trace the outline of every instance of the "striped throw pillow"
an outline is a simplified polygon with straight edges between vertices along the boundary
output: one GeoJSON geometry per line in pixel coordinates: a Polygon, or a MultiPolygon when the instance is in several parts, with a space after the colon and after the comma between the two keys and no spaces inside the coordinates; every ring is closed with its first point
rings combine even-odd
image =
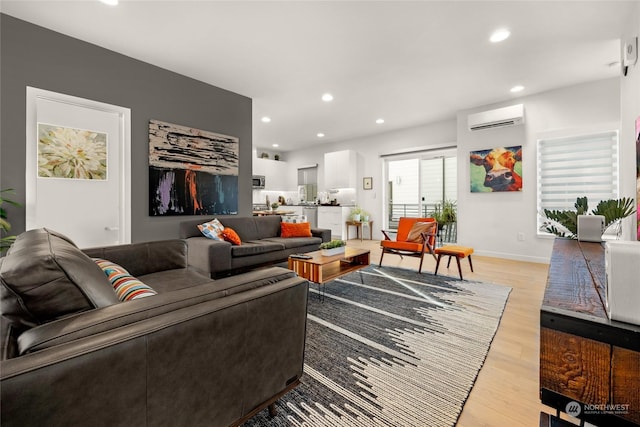
{"type": "Polygon", "coordinates": [[[97,265],[101,268],[108,278],[112,285],[116,294],[120,301],[129,301],[140,298],[157,295],[157,292],[150,287],[134,277],[130,275],[128,271],[119,265],[105,259],[93,258],[97,265]]]}

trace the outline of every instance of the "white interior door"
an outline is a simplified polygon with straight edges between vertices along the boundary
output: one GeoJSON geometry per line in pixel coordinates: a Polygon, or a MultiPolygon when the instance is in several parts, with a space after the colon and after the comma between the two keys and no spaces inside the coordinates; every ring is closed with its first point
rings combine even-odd
{"type": "Polygon", "coordinates": [[[81,248],[130,243],[130,110],[125,108],[33,88],[27,88],[26,205],[26,229],[45,227],[67,235],[81,248]]]}

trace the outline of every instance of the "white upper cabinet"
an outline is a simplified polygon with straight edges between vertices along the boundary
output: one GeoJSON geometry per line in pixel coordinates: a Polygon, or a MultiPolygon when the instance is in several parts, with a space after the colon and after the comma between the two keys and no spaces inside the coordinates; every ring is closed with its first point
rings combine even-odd
{"type": "Polygon", "coordinates": [[[325,153],[324,158],[324,183],[325,189],[348,188],[357,188],[358,163],[357,153],[352,150],[345,150],[335,152],[325,153]]]}
{"type": "Polygon", "coordinates": [[[265,176],[265,190],[282,191],[295,189],[295,185],[292,185],[287,178],[288,166],[285,161],[277,161],[269,159],[254,158],[253,161],[252,171],[253,175],[261,175],[265,176]]]}

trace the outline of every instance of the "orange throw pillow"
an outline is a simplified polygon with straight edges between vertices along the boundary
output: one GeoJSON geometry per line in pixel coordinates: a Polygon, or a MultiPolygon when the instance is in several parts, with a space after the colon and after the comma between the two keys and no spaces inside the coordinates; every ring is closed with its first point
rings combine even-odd
{"type": "Polygon", "coordinates": [[[226,226],[222,233],[221,233],[224,239],[234,245],[241,245],[241,240],[237,233],[231,228],[227,227],[226,226]]]}
{"type": "Polygon", "coordinates": [[[295,223],[291,223],[281,222],[281,238],[302,237],[312,237],[312,235],[309,222],[295,223]]]}

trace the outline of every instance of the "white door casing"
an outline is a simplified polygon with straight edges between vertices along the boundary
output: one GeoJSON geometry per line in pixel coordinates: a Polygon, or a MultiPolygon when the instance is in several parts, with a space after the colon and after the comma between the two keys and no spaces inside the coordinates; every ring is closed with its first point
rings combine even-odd
{"type": "Polygon", "coordinates": [[[131,243],[131,214],[130,191],[131,178],[130,143],[130,109],[31,87],[27,87],[26,136],[26,192],[25,197],[26,229],[45,227],[67,235],[81,248],[131,243]],[[38,175],[38,124],[53,125],[65,128],[87,130],[106,134],[107,151],[106,158],[106,179],[87,179],[42,177],[38,175]]]}

